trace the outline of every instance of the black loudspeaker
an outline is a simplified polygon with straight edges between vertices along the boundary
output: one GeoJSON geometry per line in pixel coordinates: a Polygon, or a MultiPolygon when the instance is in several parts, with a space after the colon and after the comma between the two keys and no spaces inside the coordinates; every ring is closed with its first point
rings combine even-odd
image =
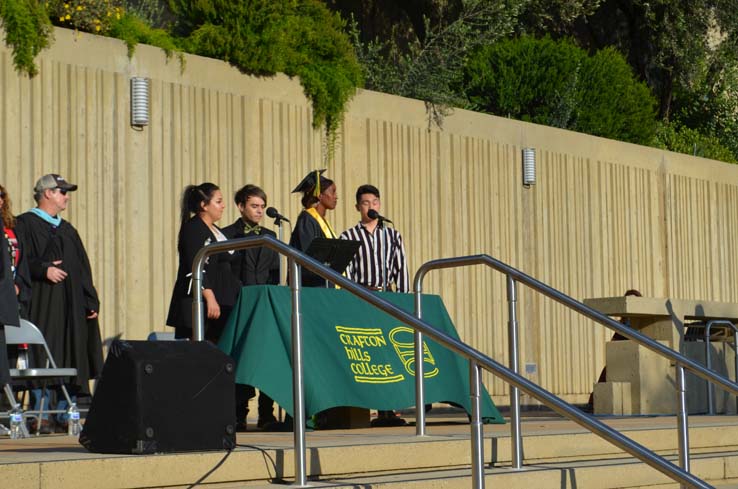
{"type": "Polygon", "coordinates": [[[119,341],[112,344],[79,439],[80,443],[91,452],[104,453],[139,454],[230,449],[235,448],[235,365],[233,360],[210,342],[170,341],[119,341]]]}

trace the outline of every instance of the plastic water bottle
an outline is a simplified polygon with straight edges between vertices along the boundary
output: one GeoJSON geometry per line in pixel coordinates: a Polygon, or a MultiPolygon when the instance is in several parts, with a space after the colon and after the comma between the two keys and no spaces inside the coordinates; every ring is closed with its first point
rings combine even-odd
{"type": "Polygon", "coordinates": [[[80,422],[80,414],[77,409],[76,404],[73,403],[70,407],[67,412],[68,416],[67,424],[68,430],[68,435],[78,437],[81,431],[80,422]]]}
{"type": "Polygon", "coordinates": [[[17,357],[16,367],[18,370],[27,369],[29,364],[28,359],[28,344],[19,344],[17,351],[18,356],[17,357]]]}
{"type": "Polygon", "coordinates": [[[19,409],[15,409],[10,412],[10,439],[20,439],[24,437],[23,426],[23,417],[22,413],[19,409]]]}

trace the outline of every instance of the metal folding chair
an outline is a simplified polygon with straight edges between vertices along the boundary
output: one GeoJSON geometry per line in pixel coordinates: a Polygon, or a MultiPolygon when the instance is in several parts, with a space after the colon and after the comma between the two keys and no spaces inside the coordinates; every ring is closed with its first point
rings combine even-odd
{"type": "Polygon", "coordinates": [[[12,383],[24,381],[42,381],[42,396],[46,397],[46,382],[50,380],[58,380],[61,390],[69,405],[69,410],[44,410],[44,397],[41,401],[41,409],[22,411],[22,407],[16,400],[10,384],[4,385],[4,390],[11,407],[11,412],[21,411],[23,416],[23,435],[28,435],[25,425],[25,418],[29,415],[35,415],[38,419],[36,434],[38,435],[44,413],[57,413],[66,412],[72,414],[76,412],[77,416],[71,416],[69,422],[80,423],[76,405],[72,400],[64,384],[64,379],[72,378],[77,376],[77,370],[73,368],[58,368],[55,362],[42,333],[34,324],[27,320],[21,319],[20,327],[8,326],[4,327],[7,345],[15,345],[24,344],[41,346],[45,352],[46,358],[45,367],[39,368],[32,366],[22,369],[10,369],[10,375],[12,383]]]}

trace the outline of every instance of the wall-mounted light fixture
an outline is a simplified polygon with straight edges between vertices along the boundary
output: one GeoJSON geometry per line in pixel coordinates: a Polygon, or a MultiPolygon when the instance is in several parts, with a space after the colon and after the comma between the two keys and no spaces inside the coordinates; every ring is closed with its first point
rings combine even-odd
{"type": "Polygon", "coordinates": [[[131,77],[131,125],[140,128],[149,124],[149,79],[142,77],[131,77]]]}
{"type": "Polygon", "coordinates": [[[522,148],[523,174],[523,186],[528,187],[535,184],[536,180],[536,153],[534,148],[522,148]]]}

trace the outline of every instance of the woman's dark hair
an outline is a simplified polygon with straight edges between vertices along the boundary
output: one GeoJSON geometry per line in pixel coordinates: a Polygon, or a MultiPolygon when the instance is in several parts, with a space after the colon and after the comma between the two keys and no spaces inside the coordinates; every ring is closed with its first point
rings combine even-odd
{"type": "Polygon", "coordinates": [[[0,193],[2,194],[3,202],[2,206],[0,208],[0,217],[4,226],[11,229],[15,228],[15,218],[12,212],[11,205],[11,201],[9,196],[4,186],[0,185],[0,193]]]}
{"type": "MultiPolygon", "coordinates": [[[[311,207],[320,200],[315,196],[313,194],[315,187],[313,186],[308,190],[304,192],[301,201],[303,208],[307,209],[311,207]]],[[[320,176],[320,185],[321,193],[330,186],[334,184],[333,180],[320,176]]]]}
{"type": "Polygon", "coordinates": [[[181,223],[186,222],[191,216],[202,212],[202,207],[209,204],[215,191],[220,190],[218,186],[210,182],[206,182],[199,185],[189,185],[184,190],[181,203],[181,223]]]}

